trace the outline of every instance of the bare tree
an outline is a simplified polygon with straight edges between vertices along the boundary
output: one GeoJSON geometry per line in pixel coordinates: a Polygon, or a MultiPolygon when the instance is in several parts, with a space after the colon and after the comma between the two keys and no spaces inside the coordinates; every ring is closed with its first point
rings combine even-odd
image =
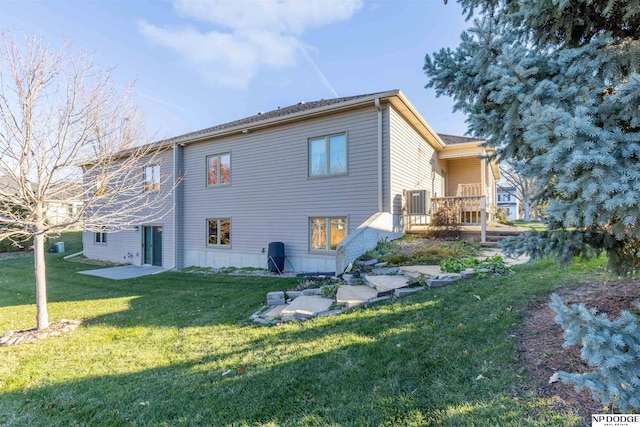
{"type": "Polygon", "coordinates": [[[512,161],[503,161],[500,165],[501,178],[511,187],[515,187],[515,191],[511,194],[522,203],[524,215],[523,219],[530,222],[532,210],[534,213],[534,217],[538,218],[538,213],[537,206],[533,199],[536,194],[539,190],[538,182],[535,178],[529,177],[525,174],[526,165],[520,162],[512,161]]]}
{"type": "Polygon", "coordinates": [[[151,177],[155,182],[160,179],[169,185],[162,185],[163,191],[155,191],[157,182],[150,186],[142,166],[157,163],[162,151],[169,148],[160,144],[146,144],[145,127],[140,113],[132,98],[131,87],[120,91],[111,83],[109,72],[98,69],[87,54],[74,54],[67,43],[55,51],[44,45],[40,37],[16,37],[3,32],[0,50],[0,176],[13,185],[0,188],[0,240],[9,239],[14,242],[27,238],[33,238],[34,265],[36,288],[36,321],[38,330],[48,327],[45,266],[45,241],[47,237],[78,226],[82,223],[86,231],[119,231],[145,220],[152,221],[164,215],[172,205],[166,202],[173,189],[171,173],[151,177]],[[46,215],[47,200],[58,200],[73,189],[83,201],[83,206],[63,221],[49,222],[46,215]]]}

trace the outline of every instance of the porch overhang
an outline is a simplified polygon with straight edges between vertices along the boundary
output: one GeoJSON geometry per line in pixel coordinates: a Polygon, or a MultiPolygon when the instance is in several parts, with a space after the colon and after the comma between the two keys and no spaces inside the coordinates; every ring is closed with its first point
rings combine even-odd
{"type": "Polygon", "coordinates": [[[484,147],[480,145],[481,141],[479,140],[466,143],[461,143],[452,145],[448,145],[441,151],[438,154],[439,159],[443,160],[467,158],[477,158],[486,157],[490,158],[489,165],[496,181],[500,180],[500,175],[498,163],[495,154],[495,150],[491,147],[484,147]]]}

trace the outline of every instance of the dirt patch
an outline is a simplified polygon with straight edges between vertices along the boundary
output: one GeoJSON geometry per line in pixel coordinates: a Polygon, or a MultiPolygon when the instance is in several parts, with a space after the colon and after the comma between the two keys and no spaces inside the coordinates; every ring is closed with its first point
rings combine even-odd
{"type": "MultiPolygon", "coordinates": [[[[591,414],[606,413],[601,404],[594,400],[588,391],[577,393],[572,386],[559,382],[549,384],[550,377],[557,371],[576,372],[581,373],[592,370],[580,357],[580,347],[563,348],[562,328],[554,322],[555,313],[548,307],[549,298],[543,298],[525,312],[523,327],[518,331],[519,343],[519,350],[528,371],[534,380],[537,394],[563,401],[567,405],[574,408],[584,419],[586,424],[591,414]]],[[[567,304],[583,303],[589,308],[594,308],[600,313],[606,313],[611,320],[618,316],[623,309],[638,313],[635,304],[640,298],[640,279],[616,282],[597,282],[585,283],[574,288],[561,290],[557,292],[567,304]]]]}

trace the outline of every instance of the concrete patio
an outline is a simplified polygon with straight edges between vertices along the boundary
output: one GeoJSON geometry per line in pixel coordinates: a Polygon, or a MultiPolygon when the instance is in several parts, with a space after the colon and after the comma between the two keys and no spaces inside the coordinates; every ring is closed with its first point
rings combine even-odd
{"type": "Polygon", "coordinates": [[[81,271],[78,273],[82,274],[104,278],[112,280],[122,280],[129,279],[162,273],[169,270],[162,267],[154,266],[138,266],[128,265],[126,266],[121,266],[97,269],[81,271]]]}

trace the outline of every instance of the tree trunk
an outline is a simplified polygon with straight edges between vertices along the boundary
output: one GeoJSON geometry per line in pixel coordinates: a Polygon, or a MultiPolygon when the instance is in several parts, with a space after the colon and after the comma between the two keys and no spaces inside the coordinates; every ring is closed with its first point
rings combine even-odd
{"type": "Polygon", "coordinates": [[[524,212],[524,216],[523,220],[526,222],[529,222],[531,218],[530,217],[531,211],[530,202],[528,198],[524,198],[523,203],[524,212]]]}
{"type": "Polygon", "coordinates": [[[37,329],[44,329],[49,326],[47,306],[46,283],[45,250],[45,235],[37,232],[34,237],[34,265],[36,285],[36,315],[37,329]]]}

